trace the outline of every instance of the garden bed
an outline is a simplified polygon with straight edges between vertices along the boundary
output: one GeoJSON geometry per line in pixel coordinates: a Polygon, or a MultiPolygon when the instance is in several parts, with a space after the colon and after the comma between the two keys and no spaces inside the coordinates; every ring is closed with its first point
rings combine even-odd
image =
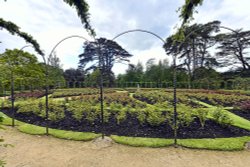
{"type": "MultiPolygon", "coordinates": [[[[101,123],[101,114],[99,90],[95,89],[72,89],[67,90],[58,90],[56,97],[61,96],[64,98],[49,98],[49,116],[47,124],[44,116],[46,116],[44,99],[32,99],[20,100],[16,102],[16,110],[15,119],[32,124],[42,126],[48,125],[50,128],[83,132],[94,132],[99,133],[103,132],[107,135],[113,135],[137,137],[166,138],[174,138],[173,118],[174,114],[173,99],[172,93],[156,90],[137,91],[131,94],[125,91],[119,91],[117,92],[113,89],[109,89],[105,92],[103,105],[104,109],[104,124],[101,123]],[[76,97],[67,97],[79,92],[77,90],[81,91],[81,95],[76,97]]],[[[232,95],[226,95],[231,98],[226,98],[221,94],[209,94],[193,92],[184,92],[177,95],[177,104],[178,118],[177,122],[178,132],[178,138],[184,139],[189,138],[220,138],[227,137],[250,136],[250,122],[242,118],[250,119],[242,115],[237,116],[225,110],[222,106],[226,105],[226,100],[233,101],[249,100],[248,96],[236,97],[232,95]],[[212,104],[211,107],[198,103],[193,99],[198,99],[202,101],[206,100],[207,103],[212,104]]],[[[10,104],[5,101],[2,105],[4,113],[11,117],[12,115],[10,108],[10,104]]]]}
{"type": "Polygon", "coordinates": [[[246,119],[250,121],[250,111],[248,111],[248,112],[237,109],[234,109],[229,111],[237,115],[246,119]]]}
{"type": "MultiPolygon", "coordinates": [[[[80,120],[76,120],[72,115],[73,114],[65,110],[65,117],[59,121],[47,121],[50,128],[83,132],[92,132],[101,133],[103,128],[103,130],[106,135],[113,135],[126,136],[141,137],[164,138],[173,138],[173,131],[169,125],[165,122],[158,126],[153,126],[147,123],[142,124],[134,117],[130,115],[127,115],[127,119],[123,121],[118,124],[114,115],[109,116],[109,121],[104,123],[104,129],[101,123],[100,118],[96,119],[92,122],[87,121],[84,117],[80,120]]],[[[229,137],[248,136],[250,135],[250,131],[249,131],[232,126],[223,126],[211,120],[207,120],[203,129],[200,125],[198,119],[194,119],[194,120],[188,127],[184,127],[180,126],[178,130],[178,138],[216,138],[229,137]]],[[[15,116],[17,120],[41,126],[46,126],[46,122],[45,119],[32,113],[17,113],[15,116]]],[[[4,109],[3,111],[6,115],[11,116],[12,114],[10,109],[4,109]]]]}

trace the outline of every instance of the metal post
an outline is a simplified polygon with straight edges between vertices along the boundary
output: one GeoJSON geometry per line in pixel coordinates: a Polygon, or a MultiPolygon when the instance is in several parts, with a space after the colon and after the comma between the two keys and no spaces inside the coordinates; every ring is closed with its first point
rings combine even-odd
{"type": "Polygon", "coordinates": [[[100,91],[100,104],[101,114],[101,118],[102,134],[102,139],[104,139],[104,116],[103,101],[103,58],[101,54],[100,47],[98,44],[97,54],[98,53],[99,60],[99,64],[100,78],[100,85],[99,83],[100,91]]]}
{"type": "Polygon", "coordinates": [[[12,112],[11,110],[12,114],[12,127],[16,126],[15,125],[15,118],[14,103],[15,99],[14,94],[14,80],[13,71],[11,71],[11,108],[12,112]]]}
{"type": "Polygon", "coordinates": [[[173,60],[174,71],[173,74],[173,87],[174,87],[173,92],[174,102],[173,100],[174,112],[174,146],[177,147],[177,105],[176,90],[176,55],[174,55],[173,60]]]}
{"type": "Polygon", "coordinates": [[[46,135],[49,135],[49,117],[48,110],[49,112],[48,95],[49,88],[48,83],[48,68],[46,64],[45,65],[46,70],[45,73],[46,71],[45,78],[46,76],[45,81],[45,85],[46,83],[45,88],[45,105],[46,119],[46,135]]]}

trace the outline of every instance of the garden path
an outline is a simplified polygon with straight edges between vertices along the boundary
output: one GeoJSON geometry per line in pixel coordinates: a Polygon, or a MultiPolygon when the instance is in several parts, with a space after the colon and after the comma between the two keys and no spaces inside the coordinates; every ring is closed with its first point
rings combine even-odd
{"type": "Polygon", "coordinates": [[[250,151],[223,152],[221,151],[196,150],[181,148],[138,148],[115,144],[109,147],[100,147],[94,141],[84,142],[71,141],[54,138],[50,136],[35,136],[22,133],[10,127],[6,127],[6,130],[0,130],[0,137],[3,136],[6,143],[13,144],[15,147],[0,147],[0,158],[4,157],[7,163],[6,167],[131,167],[176,167],[211,167],[209,166],[218,167],[245,167],[250,165],[250,151]]]}

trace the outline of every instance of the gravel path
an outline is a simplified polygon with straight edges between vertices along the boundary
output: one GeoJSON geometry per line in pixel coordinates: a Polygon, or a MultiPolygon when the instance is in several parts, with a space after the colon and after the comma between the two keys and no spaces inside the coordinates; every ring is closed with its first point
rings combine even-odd
{"type": "Polygon", "coordinates": [[[57,139],[49,136],[35,136],[21,133],[10,127],[6,127],[6,130],[0,130],[0,137],[3,136],[6,143],[12,144],[15,146],[6,148],[0,147],[0,158],[4,158],[7,163],[6,167],[212,167],[245,167],[250,165],[250,151],[228,152],[217,151],[197,150],[178,148],[140,148],[125,146],[117,144],[112,144],[112,146],[104,145],[96,142],[80,142],[57,139]]]}

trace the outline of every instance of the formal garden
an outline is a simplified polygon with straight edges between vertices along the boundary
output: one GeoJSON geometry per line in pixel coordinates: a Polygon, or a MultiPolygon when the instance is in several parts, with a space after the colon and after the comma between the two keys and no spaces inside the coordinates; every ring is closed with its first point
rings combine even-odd
{"type": "MultiPolygon", "coordinates": [[[[97,38],[94,30],[89,23],[88,4],[84,1],[63,1],[69,5],[75,8],[82,23],[92,39],[88,39],[83,36],[75,35],[66,36],[54,45],[49,55],[45,56],[38,43],[31,35],[21,31],[18,26],[13,23],[0,18],[0,28],[7,30],[11,35],[18,35],[31,45],[26,45],[19,49],[6,49],[0,56],[0,130],[10,126],[26,134],[50,136],[62,139],[81,141],[89,141],[99,139],[109,138],[113,141],[120,144],[139,147],[165,147],[170,146],[203,149],[229,151],[243,150],[250,147],[250,59],[247,53],[250,45],[250,31],[236,30],[224,26],[217,20],[203,24],[189,24],[195,7],[203,1],[186,1],[179,12],[182,23],[177,32],[164,39],[152,31],[141,29],[134,29],[122,32],[110,39],[104,38],[97,38]],[[144,33],[162,42],[162,48],[166,54],[166,58],[155,62],[155,58],[147,60],[146,64],[131,62],[129,60],[133,55],[126,50],[117,42],[117,38],[131,34],[132,33],[144,33]],[[78,68],[63,69],[59,57],[55,52],[58,46],[66,40],[75,38],[83,40],[83,52],[75,56],[79,58],[78,68]],[[127,64],[127,70],[121,74],[113,70],[114,64],[127,64]],[[39,56],[24,50],[27,48],[33,49],[39,56]],[[229,68],[224,72],[220,72],[219,68],[229,68]],[[43,58],[40,62],[38,57],[43,58]]],[[[0,167],[6,163],[0,160],[0,167]]],[[[5,147],[10,145],[5,144],[0,146],[5,147]]],[[[3,142],[4,135],[0,142],[3,142]]]]}
{"type": "MultiPolygon", "coordinates": [[[[178,144],[182,145],[183,141],[191,140],[190,144],[185,142],[184,146],[198,148],[230,150],[238,150],[244,148],[244,143],[249,140],[250,130],[250,114],[249,112],[250,96],[250,91],[224,90],[184,89],[177,89],[177,114],[176,127],[174,124],[173,89],[147,88],[110,88],[104,89],[103,114],[103,123],[100,101],[99,89],[95,88],[75,88],[73,89],[57,89],[50,93],[48,109],[49,113],[47,121],[46,116],[46,111],[44,91],[23,92],[15,94],[15,106],[14,111],[15,123],[20,131],[32,134],[46,134],[46,125],[49,129],[49,133],[60,136],[67,139],[74,139],[74,132],[76,135],[83,134],[75,138],[75,140],[89,140],[101,136],[102,132],[105,136],[111,136],[111,138],[119,143],[123,143],[131,145],[146,146],[156,147],[170,145],[174,143],[174,132],[177,131],[178,144]],[[150,140],[146,143],[139,141],[144,138],[150,140]],[[228,141],[222,144],[220,140],[228,141]],[[71,136],[65,132],[72,132],[71,136]],[[207,143],[200,144],[203,140],[207,143]],[[56,129],[60,130],[57,132],[53,131],[56,129]]],[[[3,124],[12,125],[13,112],[11,109],[11,103],[10,99],[6,98],[1,101],[1,115],[4,117],[3,124]]]]}

